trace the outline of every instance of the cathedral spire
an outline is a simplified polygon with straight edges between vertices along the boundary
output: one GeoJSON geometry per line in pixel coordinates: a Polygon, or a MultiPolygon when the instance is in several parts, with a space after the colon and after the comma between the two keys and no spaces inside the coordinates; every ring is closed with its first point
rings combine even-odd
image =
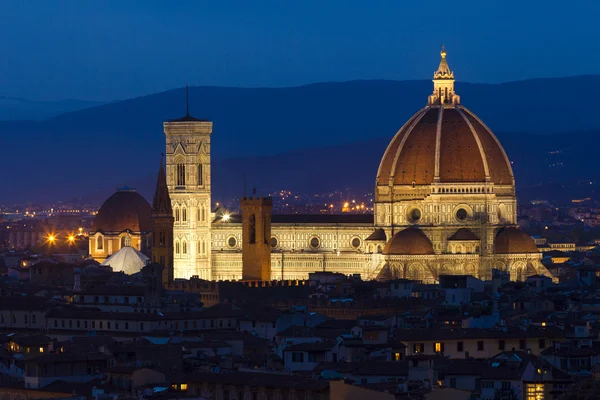
{"type": "Polygon", "coordinates": [[[165,171],[163,158],[161,155],[160,165],[158,175],[156,188],[153,200],[152,209],[152,213],[156,215],[167,214],[172,216],[172,209],[171,202],[168,190],[165,171]]]}
{"type": "Polygon", "coordinates": [[[438,68],[434,73],[433,79],[434,87],[433,94],[429,96],[428,105],[452,105],[460,103],[460,98],[454,91],[454,74],[450,69],[447,61],[445,48],[442,44],[442,49],[440,53],[441,59],[438,68]]]}

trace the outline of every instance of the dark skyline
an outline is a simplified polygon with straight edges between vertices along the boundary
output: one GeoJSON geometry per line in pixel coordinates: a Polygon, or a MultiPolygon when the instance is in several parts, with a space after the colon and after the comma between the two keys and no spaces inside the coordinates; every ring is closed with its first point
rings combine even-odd
{"type": "Polygon", "coordinates": [[[108,101],[144,95],[186,85],[255,86],[291,86],[317,82],[362,79],[429,79],[436,65],[441,44],[447,45],[450,63],[460,81],[493,83],[531,78],[597,74],[600,55],[594,50],[600,31],[594,17],[600,13],[600,3],[589,1],[572,2],[544,1],[519,2],[513,1],[412,2],[382,1],[374,3],[343,1],[288,3],[273,1],[244,2],[164,1],[117,1],[87,2],[66,0],[61,2],[39,1],[7,1],[0,6],[0,96],[13,96],[39,100],[57,100],[71,98],[108,101]]]}

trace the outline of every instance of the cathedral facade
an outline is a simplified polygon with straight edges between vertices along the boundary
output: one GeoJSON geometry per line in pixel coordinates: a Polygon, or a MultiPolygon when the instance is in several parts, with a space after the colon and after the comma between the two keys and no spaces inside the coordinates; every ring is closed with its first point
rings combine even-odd
{"type": "MultiPolygon", "coordinates": [[[[540,262],[541,256],[532,238],[516,227],[517,206],[514,177],[510,161],[495,135],[478,117],[462,105],[454,87],[454,75],[447,63],[446,52],[442,49],[440,65],[434,74],[433,89],[426,106],[411,117],[394,136],[383,155],[376,178],[374,215],[272,215],[269,240],[271,263],[270,279],[306,279],[311,271],[328,271],[360,275],[364,279],[387,279],[399,277],[435,283],[441,274],[468,274],[484,279],[490,279],[492,268],[508,272],[514,281],[535,274],[550,275],[540,262]]],[[[198,277],[203,279],[224,280],[242,280],[242,256],[243,225],[240,216],[225,217],[211,212],[210,157],[210,138],[213,123],[188,116],[164,123],[166,141],[166,180],[173,213],[173,256],[174,278],[198,277]]]]}

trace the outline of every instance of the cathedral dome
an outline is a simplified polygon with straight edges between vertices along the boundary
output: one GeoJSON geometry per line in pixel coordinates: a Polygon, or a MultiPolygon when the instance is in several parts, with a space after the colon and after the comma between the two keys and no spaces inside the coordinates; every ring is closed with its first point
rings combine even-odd
{"type": "Polygon", "coordinates": [[[134,190],[130,189],[121,189],[108,198],[101,206],[96,216],[92,225],[92,232],[122,232],[128,230],[135,232],[147,232],[151,231],[151,207],[147,201],[138,193],[134,190]]]}
{"type": "Polygon", "coordinates": [[[383,254],[388,255],[430,255],[434,254],[433,245],[426,235],[419,229],[413,227],[409,227],[397,233],[388,241],[383,250],[383,254]]]}
{"type": "Polygon", "coordinates": [[[506,254],[529,253],[538,253],[539,251],[533,239],[526,233],[515,227],[508,227],[502,229],[498,232],[494,241],[494,250],[496,254],[506,254]]]}
{"type": "Polygon", "coordinates": [[[446,53],[442,50],[442,60],[438,69],[434,74],[434,92],[429,98],[429,104],[410,118],[389,143],[380,164],[376,180],[378,186],[411,185],[429,185],[435,183],[477,183],[492,182],[498,185],[513,185],[514,181],[511,165],[500,143],[488,127],[473,113],[459,104],[460,98],[454,92],[454,77],[445,59],[446,53]]]}

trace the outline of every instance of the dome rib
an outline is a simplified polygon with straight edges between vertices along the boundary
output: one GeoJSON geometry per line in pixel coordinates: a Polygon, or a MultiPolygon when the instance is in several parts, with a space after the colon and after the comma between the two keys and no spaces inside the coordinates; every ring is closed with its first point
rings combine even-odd
{"type": "Polygon", "coordinates": [[[430,126],[432,117],[438,110],[438,108],[427,107],[420,117],[414,121],[403,138],[396,152],[390,175],[390,182],[395,185],[429,184],[433,181],[434,169],[433,165],[428,168],[427,158],[431,159],[432,165],[435,161],[435,136],[432,136],[432,132],[428,127],[430,126]],[[421,154],[421,147],[426,146],[427,142],[432,142],[433,152],[421,154]],[[411,168],[407,171],[406,169],[401,170],[398,164],[401,160],[401,166],[411,168]],[[407,144],[409,149],[416,148],[416,151],[406,151],[407,144]],[[428,179],[428,175],[431,175],[431,179],[428,179]]]}
{"type": "MultiPolygon", "coordinates": [[[[491,160],[493,165],[496,166],[502,163],[496,158],[502,158],[503,163],[507,168],[506,172],[510,178],[510,182],[506,182],[502,179],[495,179],[495,176],[490,176],[492,181],[496,183],[502,181],[503,184],[510,184],[514,186],[515,182],[511,163],[503,147],[500,143],[496,136],[482,120],[471,111],[465,107],[461,108],[471,118],[476,121],[491,138],[493,142],[493,146],[483,144],[485,148],[492,150],[499,147],[502,157],[496,157],[492,151],[485,153],[491,160]]],[[[492,169],[491,174],[501,174],[503,172],[492,169]]],[[[486,136],[480,135],[481,138],[486,136]]]]}
{"type": "Polygon", "coordinates": [[[467,119],[462,110],[464,107],[457,106],[456,109],[459,114],[467,124],[476,142],[479,149],[483,164],[485,177],[485,181],[488,182],[490,181],[490,176],[487,158],[486,153],[483,147],[478,134],[473,126],[469,120],[467,119]]]}
{"type": "Polygon", "coordinates": [[[415,124],[430,107],[425,107],[416,113],[399,129],[390,142],[381,160],[376,179],[376,184],[388,186],[393,178],[392,174],[394,170],[393,167],[397,159],[396,154],[397,149],[401,143],[403,143],[404,139],[412,130],[415,124]],[[398,140],[403,134],[404,136],[402,139],[398,140]],[[389,165],[386,169],[385,167],[389,165]]]}
{"type": "Polygon", "coordinates": [[[438,120],[436,130],[435,154],[434,177],[434,182],[438,183],[440,180],[440,157],[441,141],[441,137],[443,122],[443,111],[444,113],[443,107],[440,107],[440,111],[438,115],[438,120]]]}

